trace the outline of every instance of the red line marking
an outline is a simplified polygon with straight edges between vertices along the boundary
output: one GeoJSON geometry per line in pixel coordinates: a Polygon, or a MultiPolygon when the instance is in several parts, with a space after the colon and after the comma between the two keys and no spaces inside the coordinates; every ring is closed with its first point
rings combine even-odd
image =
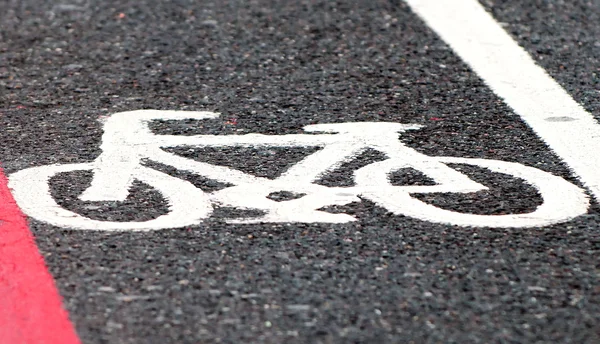
{"type": "Polygon", "coordinates": [[[62,300],[46,267],[43,258],[39,252],[35,243],[34,238],[28,227],[26,219],[16,204],[7,186],[7,180],[0,167],[0,344],[79,344],[80,342],[66,312],[62,307],[62,300]]]}

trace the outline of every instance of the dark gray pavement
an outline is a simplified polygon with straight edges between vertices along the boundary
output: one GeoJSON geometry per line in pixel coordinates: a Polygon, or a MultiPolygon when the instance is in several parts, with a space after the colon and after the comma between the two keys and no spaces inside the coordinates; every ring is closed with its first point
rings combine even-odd
{"type": "MultiPolygon", "coordinates": [[[[532,132],[402,1],[154,1],[0,1],[0,160],[7,174],[32,166],[90,161],[98,156],[102,132],[100,118],[115,112],[140,109],[209,110],[223,113],[222,118],[204,123],[154,123],[155,132],[229,134],[252,132],[270,134],[297,133],[306,124],[363,121],[385,121],[423,124],[425,128],[403,134],[404,143],[427,155],[494,159],[517,162],[560,175],[577,184],[562,163],[532,132]]],[[[60,229],[32,219],[31,226],[83,343],[600,343],[599,207],[594,203],[589,214],[567,223],[542,228],[520,229],[472,228],[436,224],[394,215],[366,200],[336,210],[355,214],[360,221],[348,224],[278,224],[232,225],[222,220],[232,214],[223,208],[201,226],[142,233],[111,233],[60,229]]],[[[485,1],[481,2],[557,81],[592,114],[600,119],[600,1],[485,1]]],[[[542,202],[536,192],[519,180],[473,168],[463,168],[474,179],[490,187],[490,191],[467,195],[438,195],[418,196],[448,209],[481,214],[498,214],[529,211],[542,202]]],[[[166,212],[164,200],[146,184],[136,184],[126,204],[89,204],[75,198],[90,183],[90,173],[66,173],[53,179],[53,195],[66,207],[99,219],[142,220],[166,212]]],[[[190,158],[218,161],[259,174],[278,170],[265,164],[285,165],[303,155],[302,151],[286,152],[267,159],[259,152],[212,151],[187,153],[190,158]]],[[[324,184],[345,185],[353,168],[351,164],[329,175],[324,184]]],[[[171,170],[164,171],[194,182],[195,177],[171,170]]],[[[365,161],[378,160],[377,152],[366,152],[365,161]]],[[[411,183],[428,182],[417,174],[411,183]]]]}

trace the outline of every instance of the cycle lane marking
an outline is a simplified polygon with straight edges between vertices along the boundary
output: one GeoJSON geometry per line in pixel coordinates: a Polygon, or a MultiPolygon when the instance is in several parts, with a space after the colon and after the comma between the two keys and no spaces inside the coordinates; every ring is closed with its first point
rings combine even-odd
{"type": "Polygon", "coordinates": [[[197,225],[212,215],[213,206],[228,206],[245,209],[257,209],[265,213],[257,217],[228,219],[228,223],[301,222],[344,223],[357,220],[349,214],[330,213],[319,210],[330,205],[343,205],[361,201],[360,195],[393,213],[433,222],[465,226],[518,227],[537,227],[567,221],[587,212],[589,201],[583,190],[559,177],[535,168],[505,161],[449,157],[433,157],[421,154],[401,143],[397,138],[403,131],[418,129],[419,125],[388,122],[360,122],[317,124],[303,127],[306,134],[278,135],[253,134],[216,136],[211,135],[178,136],[153,134],[148,126],[152,120],[203,119],[219,117],[217,113],[162,110],[138,110],[118,113],[105,120],[100,155],[94,162],[86,163],[38,166],[22,170],[11,175],[9,184],[20,207],[28,215],[40,221],[67,228],[95,230],[149,230],[197,225]],[[411,193],[470,193],[488,189],[447,165],[448,162],[482,167],[492,172],[507,174],[521,179],[537,189],[544,202],[530,213],[492,215],[468,214],[444,210],[412,198],[411,193]],[[78,197],[85,201],[125,201],[134,180],[144,182],[161,193],[169,205],[169,213],[147,221],[117,222],[92,219],[62,207],[51,195],[50,181],[57,174],[82,170],[94,171],[91,186],[78,197]],[[175,146],[221,147],[252,146],[262,147],[281,146],[318,146],[322,149],[309,155],[275,179],[260,178],[222,166],[217,166],[185,158],[164,151],[160,148],[175,146]],[[370,164],[353,172],[355,185],[350,187],[326,187],[313,182],[343,163],[353,159],[365,149],[374,149],[385,154],[388,159],[370,164]],[[189,182],[142,165],[145,158],[185,171],[232,185],[224,189],[206,193],[189,182]],[[392,186],[388,173],[407,167],[421,171],[437,183],[427,186],[392,186]],[[282,202],[268,198],[270,194],[282,191],[304,195],[298,198],[282,202]]]}
{"type": "Polygon", "coordinates": [[[15,343],[76,344],[80,343],[66,311],[62,308],[62,300],[56,288],[52,277],[48,271],[35,243],[34,238],[28,227],[25,217],[17,206],[7,186],[7,180],[0,168],[0,343],[15,343]]]}
{"type": "Polygon", "coordinates": [[[416,14],[448,44],[459,57],[469,65],[496,94],[504,100],[567,165],[590,191],[596,200],[600,202],[600,160],[596,157],[600,149],[600,124],[557,83],[542,67],[538,66],[528,53],[524,50],[476,0],[405,0],[416,14]]]}

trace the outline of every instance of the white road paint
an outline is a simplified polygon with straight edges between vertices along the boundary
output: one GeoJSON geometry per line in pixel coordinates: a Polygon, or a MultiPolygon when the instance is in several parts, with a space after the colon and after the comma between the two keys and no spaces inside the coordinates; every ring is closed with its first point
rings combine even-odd
{"type": "Polygon", "coordinates": [[[157,135],[149,131],[148,124],[153,120],[209,119],[219,117],[218,113],[144,110],[114,114],[105,121],[100,156],[91,163],[41,166],[23,170],[9,176],[9,185],[18,204],[26,214],[36,219],[60,227],[93,230],[150,230],[197,225],[210,216],[215,205],[261,210],[265,215],[254,218],[239,218],[228,221],[234,223],[282,222],[304,222],[343,223],[357,220],[349,214],[335,214],[319,210],[328,206],[361,202],[361,196],[394,213],[432,222],[468,226],[515,227],[537,227],[567,221],[588,211],[589,201],[583,190],[561,178],[540,170],[515,163],[492,160],[426,156],[404,145],[398,138],[403,131],[419,129],[419,125],[379,122],[320,124],[305,126],[304,131],[312,134],[272,135],[251,134],[222,136],[206,135],[185,136],[157,135]],[[469,164],[522,179],[536,188],[543,198],[543,204],[530,213],[503,215],[481,215],[467,214],[441,209],[411,197],[411,193],[437,193],[441,192],[470,193],[488,189],[445,164],[449,163],[469,164]],[[122,201],[126,199],[133,181],[139,180],[153,187],[165,197],[170,207],[169,213],[152,220],[143,222],[121,222],[93,220],[61,207],[51,195],[49,182],[52,177],[60,173],[89,169],[94,172],[91,185],[79,198],[88,201],[122,201]],[[256,177],[228,167],[213,165],[188,159],[167,152],[161,148],[175,146],[214,147],[322,147],[319,151],[309,155],[275,179],[256,177]],[[321,177],[334,170],[342,164],[355,158],[367,149],[374,149],[385,154],[389,159],[370,164],[354,172],[355,187],[327,187],[314,183],[321,177]],[[210,193],[203,192],[188,182],[141,165],[145,158],[234,186],[210,193]],[[437,185],[427,186],[393,186],[389,179],[389,174],[403,168],[413,168],[433,179],[437,185]],[[283,191],[303,196],[292,200],[276,201],[267,197],[271,194],[283,191]]]}
{"type": "Polygon", "coordinates": [[[564,89],[555,81],[511,38],[485,9],[475,0],[405,0],[411,7],[484,81],[499,96],[519,115],[574,172],[592,193],[596,199],[600,202],[600,124],[566,93],[564,89]]]}

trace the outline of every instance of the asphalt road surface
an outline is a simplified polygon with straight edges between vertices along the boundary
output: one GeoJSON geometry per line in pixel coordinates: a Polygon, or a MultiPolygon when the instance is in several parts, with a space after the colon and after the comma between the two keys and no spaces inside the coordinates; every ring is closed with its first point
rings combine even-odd
{"type": "MultiPolygon", "coordinates": [[[[402,0],[337,1],[303,0],[205,1],[177,0],[68,1],[0,0],[0,161],[7,176],[38,165],[88,163],[100,156],[104,122],[114,113],[144,109],[220,112],[221,116],[211,119],[150,122],[150,130],[157,135],[212,135],[225,137],[255,133],[270,135],[301,134],[304,126],[321,123],[380,122],[419,124],[422,128],[401,133],[402,144],[428,156],[491,159],[517,163],[559,176],[581,189],[584,185],[557,154],[402,0]]],[[[588,190],[590,210],[572,219],[543,226],[509,228],[453,225],[396,214],[368,197],[324,209],[330,213],[351,215],[356,221],[337,223],[291,221],[238,224],[230,219],[261,216],[261,211],[216,205],[208,218],[193,225],[149,231],[109,231],[66,228],[30,216],[30,227],[82,343],[600,343],[600,212],[595,199],[588,190]]],[[[547,1],[484,1],[480,4],[575,101],[600,120],[600,0],[547,1]]],[[[415,193],[414,197],[452,212],[486,215],[530,213],[545,202],[538,191],[521,178],[458,162],[449,165],[490,189],[471,193],[415,193]]],[[[127,222],[150,220],[169,212],[169,202],[150,184],[135,180],[125,201],[83,201],[77,197],[91,185],[91,170],[58,173],[50,179],[49,192],[60,206],[93,220],[127,222]]],[[[181,147],[167,149],[181,157],[231,168],[272,181],[319,147],[181,147]]],[[[355,170],[387,158],[372,147],[328,172],[317,183],[325,187],[351,187],[355,170]]],[[[144,165],[191,183],[208,194],[232,186],[151,160],[144,165]]],[[[435,185],[435,181],[415,168],[396,170],[390,185],[435,185]]],[[[284,203],[296,196],[270,195],[284,203]]]]}

